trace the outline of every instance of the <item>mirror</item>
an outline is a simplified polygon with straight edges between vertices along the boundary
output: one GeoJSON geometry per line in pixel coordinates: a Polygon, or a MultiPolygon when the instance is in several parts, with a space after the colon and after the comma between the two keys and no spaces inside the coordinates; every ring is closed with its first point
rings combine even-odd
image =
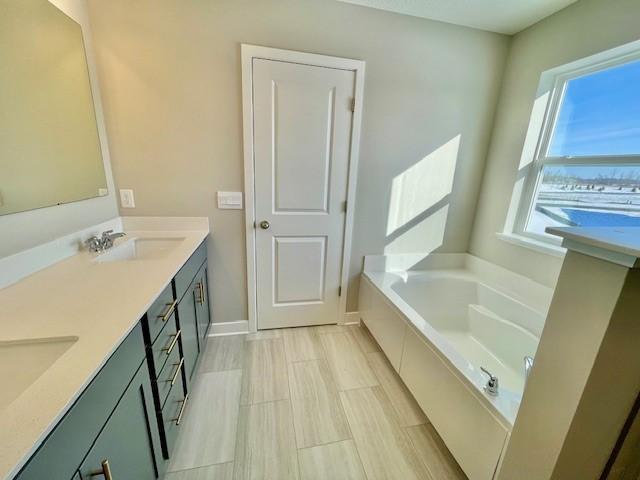
{"type": "Polygon", "coordinates": [[[98,132],[81,27],[47,0],[0,0],[0,216],[38,208],[77,201],[107,194],[107,185],[98,132]]]}

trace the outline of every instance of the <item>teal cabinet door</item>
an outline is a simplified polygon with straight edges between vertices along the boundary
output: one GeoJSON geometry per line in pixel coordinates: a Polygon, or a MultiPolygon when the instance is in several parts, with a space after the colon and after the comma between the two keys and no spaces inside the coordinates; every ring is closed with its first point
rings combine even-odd
{"type": "Polygon", "coordinates": [[[182,298],[177,308],[179,328],[181,333],[180,338],[185,367],[186,379],[188,384],[194,373],[199,353],[197,326],[196,301],[195,294],[195,281],[193,281],[182,298]]]}
{"type": "Polygon", "coordinates": [[[151,387],[146,362],[141,367],[129,386],[80,467],[80,472],[83,479],[102,478],[146,480],[154,480],[159,477],[157,462],[158,455],[161,454],[161,445],[155,441],[157,437],[154,433],[154,427],[157,431],[157,425],[152,425],[155,418],[151,400],[151,387]]]}
{"type": "Polygon", "coordinates": [[[208,271],[206,262],[202,266],[195,278],[195,285],[196,307],[198,334],[200,349],[200,351],[203,351],[206,344],[206,335],[207,337],[210,321],[210,305],[208,291],[208,280],[207,275],[208,271]]]}

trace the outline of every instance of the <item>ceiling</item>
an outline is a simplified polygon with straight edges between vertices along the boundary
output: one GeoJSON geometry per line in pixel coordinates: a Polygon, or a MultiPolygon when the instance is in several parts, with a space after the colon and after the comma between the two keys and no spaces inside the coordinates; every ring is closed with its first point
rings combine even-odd
{"type": "Polygon", "coordinates": [[[338,0],[345,2],[378,9],[460,25],[506,34],[514,34],[575,2],[577,0],[338,0]]]}

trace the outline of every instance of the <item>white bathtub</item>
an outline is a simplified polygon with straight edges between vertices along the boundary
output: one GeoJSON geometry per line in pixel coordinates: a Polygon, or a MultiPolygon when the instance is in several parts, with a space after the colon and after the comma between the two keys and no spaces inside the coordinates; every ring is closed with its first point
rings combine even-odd
{"type": "Polygon", "coordinates": [[[491,478],[516,417],[525,384],[524,356],[534,357],[552,294],[552,290],[513,273],[466,254],[438,254],[426,256],[412,255],[377,257],[366,257],[360,296],[360,316],[382,348],[469,477],[473,479],[491,478]],[[483,391],[488,377],[479,370],[483,367],[499,378],[499,394],[494,397],[483,391]]]}

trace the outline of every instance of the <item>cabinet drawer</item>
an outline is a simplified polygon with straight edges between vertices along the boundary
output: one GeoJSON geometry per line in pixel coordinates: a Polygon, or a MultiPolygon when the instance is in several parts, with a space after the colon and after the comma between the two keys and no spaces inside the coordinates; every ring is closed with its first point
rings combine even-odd
{"type": "Polygon", "coordinates": [[[168,359],[174,352],[179,350],[179,341],[182,334],[177,328],[175,318],[173,314],[167,324],[151,347],[151,355],[156,376],[158,378],[168,359]]]}
{"type": "Polygon", "coordinates": [[[176,275],[175,278],[176,295],[178,300],[182,298],[201,266],[207,258],[206,239],[196,250],[185,264],[176,275]]]}
{"type": "Polygon", "coordinates": [[[147,320],[151,342],[152,344],[167,322],[172,318],[172,314],[175,308],[176,304],[173,294],[172,284],[169,284],[147,311],[147,320]]]}
{"type": "Polygon", "coordinates": [[[157,387],[161,407],[164,404],[169,393],[173,386],[179,382],[182,382],[182,378],[181,373],[184,360],[181,358],[179,348],[174,348],[166,362],[164,367],[158,375],[157,382],[157,387]]]}
{"type": "Polygon", "coordinates": [[[166,458],[169,459],[169,453],[172,452],[179,429],[187,406],[188,396],[184,391],[182,381],[176,381],[172,388],[166,401],[162,409],[162,422],[164,433],[164,441],[163,450],[166,458]]]}
{"type": "Polygon", "coordinates": [[[64,479],[73,477],[86,453],[100,432],[123,393],[144,359],[144,345],[141,326],[138,324],[122,343],[74,404],[17,477],[20,480],[64,479]]]}

